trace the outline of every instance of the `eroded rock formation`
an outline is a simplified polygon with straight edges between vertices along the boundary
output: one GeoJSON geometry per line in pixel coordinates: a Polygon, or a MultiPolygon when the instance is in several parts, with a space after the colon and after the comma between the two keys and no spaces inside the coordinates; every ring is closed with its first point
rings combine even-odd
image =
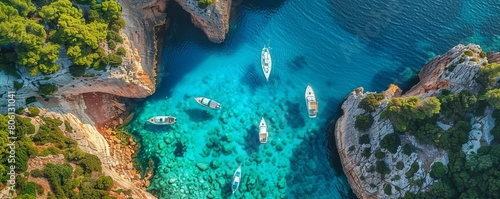
{"type": "Polygon", "coordinates": [[[191,19],[194,25],[203,30],[207,36],[209,40],[215,43],[219,43],[224,42],[225,36],[229,29],[229,20],[231,4],[232,0],[215,0],[215,5],[209,5],[205,8],[198,7],[198,0],[176,0],[182,7],[186,11],[191,15],[191,19]]]}
{"type": "MultiPolygon", "coordinates": [[[[381,150],[387,155],[382,159],[386,164],[391,172],[383,178],[380,174],[374,171],[377,160],[373,153],[380,148],[379,141],[386,135],[394,132],[394,128],[388,119],[380,120],[380,114],[387,106],[387,102],[393,97],[397,97],[401,94],[401,90],[391,85],[384,93],[385,98],[380,105],[372,114],[374,122],[371,128],[365,132],[358,131],[355,127],[356,116],[364,114],[364,110],[358,107],[359,102],[369,93],[363,93],[363,88],[359,88],[350,93],[342,104],[343,116],[338,119],[335,130],[336,143],[343,167],[343,169],[354,192],[359,198],[395,198],[403,196],[406,191],[417,192],[421,190],[427,190],[434,181],[428,174],[432,163],[439,161],[447,164],[448,160],[446,151],[437,148],[432,145],[422,145],[416,142],[414,137],[406,134],[401,136],[401,144],[396,153],[391,153],[384,149],[381,150]],[[410,155],[402,154],[402,146],[407,143],[413,145],[417,152],[410,155]],[[412,178],[405,175],[414,162],[420,166],[412,178]],[[369,134],[370,140],[368,144],[360,144],[359,139],[363,134],[369,134]],[[384,194],[384,189],[387,185],[391,185],[391,195],[384,194]],[[397,162],[401,162],[405,165],[401,168],[395,167],[397,162]],[[363,156],[365,148],[370,149],[370,154],[363,156]]],[[[457,93],[463,90],[467,90],[478,93],[480,85],[474,80],[482,63],[487,62],[487,57],[481,58],[478,54],[482,51],[479,46],[470,44],[466,46],[458,45],[443,55],[435,58],[422,68],[419,74],[420,82],[409,91],[403,95],[404,97],[417,96],[424,98],[440,93],[440,89],[448,89],[453,93],[457,93]],[[464,56],[465,51],[473,51],[473,56],[464,56]]],[[[476,118],[477,130],[490,132],[491,126],[486,121],[492,112],[486,111],[486,116],[476,118]]]]}

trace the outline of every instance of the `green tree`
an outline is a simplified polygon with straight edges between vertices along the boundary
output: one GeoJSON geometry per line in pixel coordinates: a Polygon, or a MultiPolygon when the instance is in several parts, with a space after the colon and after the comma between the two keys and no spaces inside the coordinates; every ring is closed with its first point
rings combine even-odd
{"type": "Polygon", "coordinates": [[[384,178],[386,174],[390,173],[390,169],[389,169],[384,161],[377,161],[376,164],[376,170],[380,175],[381,173],[382,178],[384,178]]]}
{"type": "Polygon", "coordinates": [[[361,108],[365,110],[365,111],[372,112],[380,105],[380,101],[384,99],[385,98],[383,94],[367,94],[360,102],[358,105],[358,108],[361,108]]]}
{"type": "Polygon", "coordinates": [[[363,114],[365,115],[360,115],[356,116],[355,124],[355,128],[361,131],[365,131],[371,128],[372,125],[374,121],[373,116],[370,114],[363,114]]]}
{"type": "Polygon", "coordinates": [[[476,79],[483,87],[488,88],[495,86],[497,82],[496,78],[499,76],[500,76],[500,63],[498,63],[492,62],[494,63],[489,63],[480,67],[482,68],[479,70],[479,74],[477,79],[476,79]]]}
{"type": "Polygon", "coordinates": [[[442,164],[444,163],[439,162],[435,162],[434,164],[433,162],[431,169],[430,176],[435,179],[441,179],[445,175],[447,171],[447,167],[442,164]]]}
{"type": "Polygon", "coordinates": [[[40,84],[39,87],[38,93],[42,95],[51,95],[57,92],[58,88],[56,85],[52,84],[40,84]]]}
{"type": "Polygon", "coordinates": [[[497,88],[497,89],[488,90],[485,94],[484,96],[486,100],[487,100],[490,105],[496,109],[500,109],[500,89],[497,88]]]}
{"type": "Polygon", "coordinates": [[[435,140],[437,135],[440,134],[442,134],[443,130],[435,124],[431,124],[427,123],[425,125],[418,127],[417,131],[414,132],[415,139],[420,143],[425,144],[429,144],[434,143],[434,139],[435,140]]]}
{"type": "Polygon", "coordinates": [[[392,134],[387,134],[380,142],[380,146],[383,148],[387,149],[388,151],[392,153],[396,153],[399,146],[401,142],[400,139],[399,135],[398,135],[395,133],[390,133],[392,134]]]}
{"type": "Polygon", "coordinates": [[[111,189],[114,185],[113,179],[111,177],[107,176],[103,176],[96,180],[96,184],[95,187],[96,189],[107,190],[111,189]]]}
{"type": "Polygon", "coordinates": [[[28,109],[28,113],[29,111],[30,116],[38,116],[40,111],[37,107],[33,106],[29,106],[28,109]]]}

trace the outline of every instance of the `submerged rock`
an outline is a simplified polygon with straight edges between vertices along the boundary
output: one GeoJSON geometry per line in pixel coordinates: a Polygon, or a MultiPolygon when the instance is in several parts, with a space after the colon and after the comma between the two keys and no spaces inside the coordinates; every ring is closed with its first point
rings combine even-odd
{"type": "Polygon", "coordinates": [[[209,166],[208,165],[207,163],[197,163],[196,165],[198,168],[199,169],[202,171],[203,171],[207,170],[209,166]]]}

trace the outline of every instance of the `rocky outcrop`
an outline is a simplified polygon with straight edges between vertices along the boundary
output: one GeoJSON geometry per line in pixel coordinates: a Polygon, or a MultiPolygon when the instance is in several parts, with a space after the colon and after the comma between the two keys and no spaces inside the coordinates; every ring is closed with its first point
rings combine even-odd
{"type": "MultiPolygon", "coordinates": [[[[155,75],[155,57],[157,50],[155,40],[154,27],[165,23],[166,17],[165,9],[166,7],[166,0],[157,0],[144,2],[140,1],[124,0],[121,2],[122,8],[122,15],[126,22],[126,26],[121,33],[124,40],[123,44],[117,45],[126,48],[126,55],[122,57],[123,61],[122,65],[115,68],[108,66],[107,71],[100,71],[88,70],[86,77],[72,77],[68,69],[72,63],[66,55],[64,47],[61,49],[59,59],[57,62],[61,67],[59,71],[49,76],[40,75],[33,77],[23,68],[20,69],[22,79],[18,80],[23,82],[24,86],[17,91],[17,99],[23,99],[32,96],[37,96],[38,84],[53,84],[58,86],[58,90],[53,97],[58,98],[84,93],[95,92],[107,93],[129,98],[144,98],[154,93],[156,84],[155,75]]],[[[13,90],[13,78],[8,76],[0,72],[0,80],[7,83],[7,89],[1,91],[13,90]]],[[[100,45],[106,49],[106,43],[100,45]]]]}
{"type": "Polygon", "coordinates": [[[191,19],[194,25],[203,30],[207,36],[209,40],[215,43],[220,43],[224,41],[225,35],[229,29],[229,20],[231,4],[232,0],[215,0],[214,5],[209,5],[205,8],[198,7],[198,0],[176,0],[182,7],[186,11],[191,15],[191,19]]]}
{"type": "Polygon", "coordinates": [[[117,187],[124,190],[131,189],[133,198],[156,198],[145,190],[147,183],[145,180],[141,180],[140,174],[134,172],[133,168],[128,168],[129,162],[121,162],[118,154],[122,156],[132,153],[132,150],[116,151],[117,147],[111,147],[103,136],[98,131],[95,124],[89,116],[85,112],[86,106],[82,94],[65,100],[51,100],[37,106],[45,107],[45,109],[41,109],[40,115],[51,118],[56,118],[70,122],[68,123],[73,127],[73,132],[65,135],[77,141],[79,148],[85,152],[98,156],[102,163],[102,170],[105,175],[112,177],[117,187]],[[111,153],[115,150],[114,154],[111,153]]]}
{"type": "MultiPolygon", "coordinates": [[[[337,121],[335,129],[336,144],[340,156],[344,171],[355,194],[360,198],[395,198],[403,196],[407,192],[417,192],[421,190],[427,190],[434,180],[428,174],[433,162],[440,161],[447,165],[447,152],[429,145],[421,145],[415,141],[414,137],[406,134],[401,136],[401,145],[394,154],[382,149],[387,157],[380,159],[387,165],[391,172],[383,178],[378,173],[374,172],[377,158],[372,154],[380,148],[379,142],[385,135],[395,132],[389,119],[380,119],[380,114],[387,106],[387,102],[393,97],[397,97],[402,93],[397,87],[392,86],[384,92],[385,99],[381,101],[380,106],[371,114],[375,120],[372,126],[367,132],[360,132],[354,127],[357,116],[365,114],[364,110],[358,107],[359,102],[369,93],[363,93],[363,88],[358,88],[348,95],[342,105],[343,115],[337,121]],[[416,153],[404,154],[401,147],[407,143],[415,147],[416,153]],[[404,175],[410,170],[412,164],[418,164],[419,168],[412,177],[404,175]],[[366,144],[360,144],[359,138],[364,135],[369,135],[370,141],[366,144]],[[389,184],[392,194],[386,194],[384,190],[389,184]],[[396,164],[401,161],[403,166],[397,169],[396,164]],[[369,150],[369,154],[362,155],[364,150],[369,150]]],[[[477,92],[481,86],[474,80],[482,63],[487,62],[487,57],[481,58],[478,54],[482,51],[479,46],[470,44],[466,46],[458,45],[443,55],[435,58],[422,68],[419,74],[420,82],[402,96],[417,96],[424,98],[439,93],[441,89],[447,89],[454,93],[466,90],[477,92]],[[472,52],[471,56],[464,55],[472,52]]],[[[478,124],[475,129],[487,128],[491,129],[490,120],[488,116],[477,118],[478,124]]]]}

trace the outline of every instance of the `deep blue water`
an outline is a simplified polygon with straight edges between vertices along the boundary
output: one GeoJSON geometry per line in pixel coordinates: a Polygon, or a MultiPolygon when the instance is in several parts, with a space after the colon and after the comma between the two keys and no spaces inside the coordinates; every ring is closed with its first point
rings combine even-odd
{"type": "Polygon", "coordinates": [[[488,0],[425,0],[416,2],[408,0],[377,1],[373,0],[318,0],[314,1],[302,0],[247,0],[234,7],[230,22],[230,30],[224,43],[214,44],[208,41],[202,31],[191,25],[189,15],[180,10],[178,5],[172,2],[169,9],[169,14],[172,20],[171,31],[165,39],[164,49],[161,59],[161,83],[155,93],[137,111],[137,117],[128,127],[142,144],[138,159],[145,166],[150,158],[155,162],[155,175],[149,190],[162,198],[228,198],[351,198],[349,186],[343,173],[337,169],[340,165],[335,156],[335,148],[329,145],[331,120],[340,114],[339,107],[344,97],[355,88],[362,86],[368,91],[382,91],[392,82],[406,89],[410,87],[417,71],[434,56],[445,53],[450,48],[460,43],[478,43],[486,50],[500,50],[500,1],[488,0]],[[307,83],[312,83],[319,101],[319,113],[316,119],[308,119],[304,95],[307,83]],[[273,69],[268,83],[260,68],[260,51],[265,44],[272,46],[273,69]],[[171,115],[178,118],[177,124],[167,127],[152,126],[144,122],[154,115],[171,115]],[[219,101],[223,107],[219,110],[208,110],[198,105],[192,97],[205,96],[219,101]],[[258,143],[258,124],[261,117],[265,117],[269,126],[269,142],[265,144],[258,143]],[[232,196],[230,186],[234,170],[242,165],[243,177],[238,191],[232,196]],[[196,166],[203,167],[204,162],[210,167],[203,171],[196,166]]]}

